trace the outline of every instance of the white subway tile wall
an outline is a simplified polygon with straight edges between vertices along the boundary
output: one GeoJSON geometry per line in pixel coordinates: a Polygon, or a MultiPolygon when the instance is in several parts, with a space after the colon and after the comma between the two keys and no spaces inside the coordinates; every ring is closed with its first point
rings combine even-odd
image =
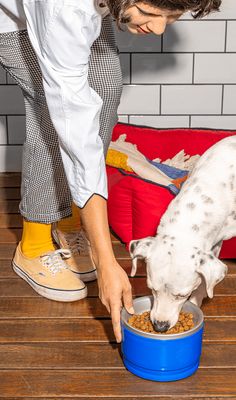
{"type": "MultiPolygon", "coordinates": [[[[191,13],[186,13],[179,21],[168,27],[164,35],[159,37],[153,35],[141,36],[119,31],[115,28],[120,55],[124,84],[122,97],[118,112],[120,121],[134,124],[164,128],[186,127],[199,128],[228,129],[236,130],[236,0],[223,0],[220,12],[213,13],[201,20],[193,20],[191,13]]],[[[25,129],[24,105],[22,95],[12,79],[0,67],[0,171],[19,171],[21,167],[21,152],[24,139],[25,129]]]]}
{"type": "Polygon", "coordinates": [[[223,52],[225,45],[225,21],[209,21],[197,20],[195,21],[179,21],[172,25],[169,25],[163,38],[163,52],[193,52],[193,48],[195,52],[223,52]]]}
{"type": "Polygon", "coordinates": [[[191,118],[191,122],[190,126],[193,128],[205,128],[220,129],[225,130],[223,129],[236,130],[236,116],[234,115],[226,115],[212,116],[208,115],[210,116],[192,116],[191,118]]]}
{"type": "Polygon", "coordinates": [[[194,76],[194,83],[209,84],[209,83],[216,84],[236,84],[236,53],[224,53],[220,53],[205,54],[199,53],[195,55],[195,63],[194,67],[195,71],[194,76]]]}
{"type": "Polygon", "coordinates": [[[193,54],[189,53],[188,54],[170,53],[166,54],[160,53],[154,53],[150,54],[144,53],[137,54],[132,54],[132,60],[131,83],[135,84],[144,85],[156,83],[161,84],[170,83],[168,84],[191,83],[192,81],[193,59],[193,54]]]}
{"type": "Polygon", "coordinates": [[[222,86],[218,85],[162,85],[162,95],[161,110],[163,114],[190,114],[188,115],[197,114],[220,114],[221,110],[222,90],[222,86]]]}
{"type": "Polygon", "coordinates": [[[130,116],[129,122],[132,124],[147,126],[150,126],[158,128],[174,128],[181,127],[188,128],[189,126],[189,116],[156,116],[154,115],[150,116],[146,115],[144,116],[130,116]]]}
{"type": "Polygon", "coordinates": [[[7,143],[7,130],[6,117],[4,116],[0,116],[0,145],[4,144],[5,146],[7,143]]]}
{"type": "Polygon", "coordinates": [[[22,146],[21,146],[20,146],[0,145],[0,171],[3,172],[12,172],[21,171],[22,159],[22,146]]]}
{"type": "Polygon", "coordinates": [[[232,114],[236,115],[236,85],[225,85],[224,88],[224,94],[223,113],[226,114],[232,114]]]}
{"type": "Polygon", "coordinates": [[[236,39],[235,41],[236,35],[236,21],[228,21],[227,26],[227,34],[226,51],[229,52],[236,52],[236,39]]]}
{"type": "Polygon", "coordinates": [[[118,109],[118,114],[136,114],[140,115],[145,114],[159,114],[160,106],[160,86],[156,85],[124,85],[123,88],[122,96],[120,105],[118,109]]]}
{"type": "Polygon", "coordinates": [[[9,143],[12,144],[21,144],[24,142],[25,134],[25,116],[19,115],[20,116],[15,116],[11,115],[13,116],[8,116],[8,135],[9,143]]]}
{"type": "Polygon", "coordinates": [[[130,58],[131,58],[130,54],[121,53],[120,56],[120,60],[123,77],[123,83],[125,84],[129,84],[130,82],[130,58]]]}
{"type": "Polygon", "coordinates": [[[6,82],[6,74],[4,70],[2,69],[4,68],[0,68],[0,84],[5,84],[6,82]]]}

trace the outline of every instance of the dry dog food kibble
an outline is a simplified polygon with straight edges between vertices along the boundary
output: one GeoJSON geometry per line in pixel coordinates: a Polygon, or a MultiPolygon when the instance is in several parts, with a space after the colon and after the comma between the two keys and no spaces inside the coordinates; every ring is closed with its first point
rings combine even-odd
{"type": "Polygon", "coordinates": [[[154,328],[150,319],[150,312],[145,312],[139,315],[134,315],[129,318],[128,323],[133,327],[137,329],[141,330],[145,332],[152,333],[174,334],[184,332],[189,330],[193,328],[194,326],[193,317],[193,313],[181,312],[180,313],[178,321],[175,326],[165,332],[155,332],[154,328]]]}

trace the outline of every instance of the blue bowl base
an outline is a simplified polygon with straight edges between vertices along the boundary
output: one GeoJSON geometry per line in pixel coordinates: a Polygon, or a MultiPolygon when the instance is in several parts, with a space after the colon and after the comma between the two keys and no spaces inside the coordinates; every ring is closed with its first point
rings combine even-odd
{"type": "Polygon", "coordinates": [[[197,370],[199,365],[199,361],[195,364],[183,369],[174,371],[170,371],[164,370],[165,371],[152,370],[148,370],[135,365],[124,358],[123,360],[124,364],[128,371],[140,377],[148,380],[164,382],[180,380],[186,378],[190,376],[197,370]]]}

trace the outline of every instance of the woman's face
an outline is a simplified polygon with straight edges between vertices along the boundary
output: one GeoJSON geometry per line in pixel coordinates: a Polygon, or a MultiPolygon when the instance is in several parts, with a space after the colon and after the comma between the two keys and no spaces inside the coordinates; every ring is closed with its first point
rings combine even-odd
{"type": "Polygon", "coordinates": [[[161,35],[165,31],[166,25],[174,22],[182,16],[183,12],[179,10],[174,11],[163,9],[148,5],[142,2],[138,2],[133,6],[129,7],[125,12],[123,16],[125,18],[129,17],[131,22],[127,22],[126,25],[129,31],[134,34],[147,34],[152,33],[157,35],[161,35]]]}

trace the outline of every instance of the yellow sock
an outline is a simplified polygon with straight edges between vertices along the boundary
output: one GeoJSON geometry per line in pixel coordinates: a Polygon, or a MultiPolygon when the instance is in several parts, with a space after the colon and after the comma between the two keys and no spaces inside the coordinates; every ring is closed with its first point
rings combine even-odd
{"type": "Polygon", "coordinates": [[[46,252],[56,250],[52,240],[51,231],[51,224],[47,224],[25,221],[24,219],[23,224],[23,233],[21,243],[21,249],[24,255],[28,258],[34,258],[39,256],[46,252]]]}
{"type": "Polygon", "coordinates": [[[72,205],[72,216],[61,220],[57,223],[57,228],[61,231],[66,233],[70,232],[77,231],[81,228],[80,215],[79,209],[73,202],[72,205]]]}

